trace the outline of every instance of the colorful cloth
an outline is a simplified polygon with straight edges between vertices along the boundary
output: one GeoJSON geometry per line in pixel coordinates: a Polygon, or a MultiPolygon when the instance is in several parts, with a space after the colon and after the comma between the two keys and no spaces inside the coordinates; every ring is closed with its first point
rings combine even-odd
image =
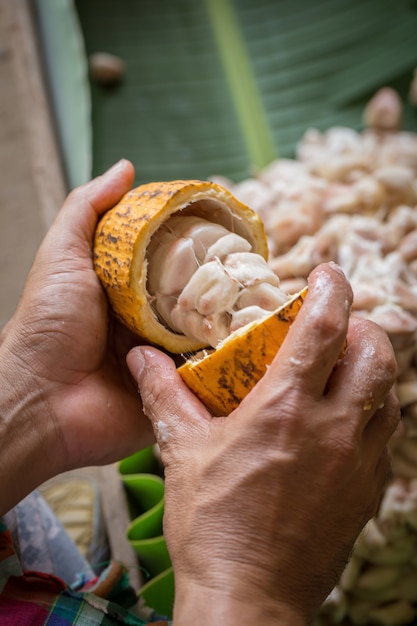
{"type": "MultiPolygon", "coordinates": [[[[12,536],[13,546],[20,563],[21,569],[25,571],[36,571],[54,575],[64,581],[71,587],[82,576],[84,580],[89,580],[95,577],[98,571],[93,569],[88,561],[83,556],[75,543],[39,491],[34,490],[5,515],[3,520],[12,536]]],[[[109,551],[101,561],[109,560],[109,551]]]]}
{"type": "Polygon", "coordinates": [[[56,576],[44,572],[30,571],[23,571],[13,544],[12,536],[2,519],[0,521],[0,625],[5,626],[86,626],[144,626],[148,624],[163,626],[169,626],[170,622],[161,619],[150,610],[140,606],[134,591],[130,586],[125,568],[120,563],[112,562],[98,577],[80,584],[80,588],[76,590],[67,585],[64,581],[56,576]]]}

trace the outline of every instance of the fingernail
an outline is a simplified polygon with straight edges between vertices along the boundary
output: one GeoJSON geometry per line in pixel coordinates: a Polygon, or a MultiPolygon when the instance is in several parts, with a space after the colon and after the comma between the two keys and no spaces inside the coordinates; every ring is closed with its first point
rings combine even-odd
{"type": "Polygon", "coordinates": [[[125,167],[126,159],[122,158],[108,169],[104,173],[104,175],[112,174],[116,173],[125,167]]]}
{"type": "Polygon", "coordinates": [[[337,272],[345,277],[345,274],[341,267],[336,263],[333,261],[329,261],[328,265],[335,271],[337,271],[337,272]]]}
{"type": "Polygon", "coordinates": [[[138,381],[140,378],[143,371],[145,367],[145,358],[143,353],[140,348],[134,348],[127,354],[127,363],[130,371],[135,380],[138,381]]]}

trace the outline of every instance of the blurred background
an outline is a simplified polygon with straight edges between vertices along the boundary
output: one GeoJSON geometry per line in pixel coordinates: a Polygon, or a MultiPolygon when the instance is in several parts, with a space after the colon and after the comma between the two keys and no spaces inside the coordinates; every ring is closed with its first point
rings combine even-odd
{"type": "Polygon", "coordinates": [[[406,96],[417,60],[417,1],[409,0],[213,0],[0,0],[0,152],[0,275],[2,287],[0,322],[3,326],[16,305],[23,281],[40,241],[67,190],[102,172],[121,157],[131,158],[137,170],[137,182],[183,178],[206,178],[218,174],[237,182],[256,172],[278,157],[292,157],[306,129],[341,125],[361,129],[363,108],[377,88],[387,85],[396,89],[404,99],[403,127],[417,130],[417,112],[406,96]]]}
{"type": "MultiPolygon", "coordinates": [[[[363,108],[378,87],[388,85],[399,91],[406,101],[413,70],[417,63],[417,3],[413,0],[225,0],[69,0],[37,0],[40,29],[69,169],[75,179],[79,164],[88,161],[86,139],[91,140],[92,174],[100,173],[122,156],[130,158],[137,167],[137,181],[200,177],[221,174],[236,181],[265,166],[275,157],[294,157],[295,147],[306,129],[344,125],[360,129],[363,108]],[[63,18],[56,5],[71,5],[77,14],[72,20],[63,18]],[[84,144],[80,136],[82,109],[87,113],[89,98],[92,113],[85,121],[84,144]],[[109,55],[107,67],[103,64],[103,53],[109,55]]],[[[407,102],[404,114],[404,127],[416,127],[416,111],[407,102]]]]}
{"type": "MultiPolygon", "coordinates": [[[[4,325],[16,307],[27,274],[39,244],[69,190],[105,170],[122,157],[130,159],[136,167],[136,184],[154,180],[224,177],[235,184],[259,173],[277,158],[295,159],[298,145],[309,128],[321,131],[340,126],[362,131],[364,108],[378,89],[388,86],[398,93],[403,104],[401,128],[417,133],[417,93],[410,100],[410,87],[417,68],[417,0],[195,0],[0,0],[0,326],[4,325]]],[[[123,507],[119,476],[106,476],[107,494],[113,499],[106,516],[119,514],[123,507]]],[[[121,530],[120,546],[127,524],[125,518],[111,522],[121,530]]],[[[413,571],[413,598],[417,587],[417,574],[413,571]]]]}

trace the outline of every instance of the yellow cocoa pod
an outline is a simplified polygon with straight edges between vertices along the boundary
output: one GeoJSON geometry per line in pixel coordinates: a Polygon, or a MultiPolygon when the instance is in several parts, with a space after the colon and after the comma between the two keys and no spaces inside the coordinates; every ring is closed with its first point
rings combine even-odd
{"type": "Polygon", "coordinates": [[[290,298],[288,302],[267,316],[235,331],[214,349],[196,340],[169,328],[159,317],[152,305],[152,294],[148,292],[147,273],[152,238],[163,224],[174,214],[196,216],[220,225],[248,240],[254,252],[268,260],[268,245],[262,221],[256,213],[236,199],[228,190],[213,182],[193,180],[184,181],[145,183],[128,192],[117,205],[102,217],[96,229],[93,254],[95,270],[107,294],[110,305],[116,317],[132,331],[149,342],[175,354],[185,354],[190,357],[178,370],[184,381],[215,416],[226,415],[235,408],[263,375],[280,347],[305,297],[306,289],[290,298]]]}
{"type": "Polygon", "coordinates": [[[288,302],[265,318],[251,323],[236,331],[223,341],[216,350],[206,353],[199,353],[187,360],[188,361],[177,369],[186,384],[205,405],[214,416],[225,416],[235,409],[265,373],[281,345],[304,300],[307,290],[306,288],[292,298],[288,302]]]}
{"type": "Polygon", "coordinates": [[[268,247],[263,224],[256,213],[236,199],[228,190],[212,182],[193,180],[184,181],[179,180],[170,182],[155,182],[142,185],[128,192],[117,205],[106,213],[100,220],[96,230],[93,255],[95,270],[107,294],[113,312],[128,328],[148,341],[176,354],[192,352],[204,347],[202,343],[173,331],[160,321],[152,307],[151,296],[147,290],[147,250],[152,237],[163,223],[173,214],[179,212],[185,215],[194,215],[222,225],[248,240],[253,245],[253,251],[267,259],[268,247]]]}

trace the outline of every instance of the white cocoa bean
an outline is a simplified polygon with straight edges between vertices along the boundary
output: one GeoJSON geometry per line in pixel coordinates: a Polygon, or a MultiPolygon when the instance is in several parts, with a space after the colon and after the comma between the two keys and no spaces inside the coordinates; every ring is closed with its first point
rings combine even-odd
{"type": "Polygon", "coordinates": [[[125,72],[125,63],[121,58],[109,53],[103,52],[97,52],[90,55],[89,60],[90,72],[91,76],[96,82],[106,86],[114,85],[121,80],[125,72]]]}
{"type": "Polygon", "coordinates": [[[287,278],[280,281],[280,286],[281,290],[290,295],[297,293],[306,287],[307,283],[305,279],[301,277],[295,277],[293,278],[287,278]]]}
{"type": "Polygon", "coordinates": [[[172,233],[168,231],[164,231],[152,240],[148,253],[147,289],[150,296],[161,295],[178,295],[198,267],[198,263],[195,256],[192,240],[182,238],[178,238],[172,233]]]}
{"type": "Polygon", "coordinates": [[[341,212],[350,213],[358,210],[360,204],[360,200],[358,192],[353,185],[337,183],[333,183],[330,187],[324,201],[324,209],[326,213],[337,213],[341,212]]]}
{"type": "Polygon", "coordinates": [[[171,314],[172,326],[176,328],[186,335],[209,345],[215,348],[219,341],[226,338],[229,333],[228,317],[224,314],[212,316],[206,318],[195,310],[186,310],[177,305],[173,309],[171,314]]]}
{"type": "Polygon", "coordinates": [[[261,181],[256,179],[248,179],[233,185],[233,195],[240,201],[253,209],[263,217],[262,213],[266,214],[274,198],[274,193],[272,189],[261,181]]]}
{"type": "Polygon", "coordinates": [[[222,312],[221,313],[205,317],[203,324],[203,330],[207,343],[213,347],[217,346],[219,342],[227,338],[230,333],[230,318],[226,313],[222,312]]]}
{"type": "Polygon", "coordinates": [[[224,262],[225,269],[229,276],[241,286],[241,288],[250,286],[262,282],[266,282],[272,285],[279,286],[279,280],[277,276],[269,266],[263,257],[259,254],[244,252],[237,252],[227,256],[224,262]]]}
{"type": "Polygon", "coordinates": [[[244,238],[234,233],[229,233],[221,237],[207,249],[207,252],[204,258],[204,263],[208,262],[217,258],[223,261],[226,256],[232,253],[239,252],[249,252],[252,248],[251,244],[244,238]]]}
{"type": "Polygon", "coordinates": [[[183,290],[178,299],[179,306],[189,310],[196,309],[201,315],[211,315],[222,311],[226,311],[232,308],[238,296],[240,288],[238,283],[234,280],[220,263],[216,261],[212,261],[199,267],[193,275],[183,290]]]}
{"type": "MultiPolygon", "coordinates": [[[[179,294],[183,289],[195,272],[198,266],[195,256],[192,240],[182,238],[178,240],[167,250],[163,260],[159,268],[159,283],[156,293],[168,295],[179,294]]],[[[158,270],[157,266],[155,267],[155,274],[158,270]]]]}
{"type": "Polygon", "coordinates": [[[384,197],[383,189],[380,183],[372,176],[364,176],[354,183],[355,190],[361,207],[364,209],[375,209],[382,204],[384,197]]]}
{"type": "Polygon", "coordinates": [[[204,317],[194,310],[187,310],[177,304],[171,309],[170,321],[169,323],[170,327],[186,335],[202,341],[203,332],[202,327],[204,317]]]}
{"type": "Polygon", "coordinates": [[[306,277],[314,267],[313,254],[316,247],[316,238],[309,236],[303,236],[298,241],[287,253],[275,257],[270,260],[269,264],[276,275],[283,279],[291,278],[299,276],[306,277]]]}
{"type": "Polygon", "coordinates": [[[405,262],[409,262],[414,261],[417,257],[417,229],[414,229],[405,236],[399,244],[398,250],[405,262]]]}
{"type": "Polygon", "coordinates": [[[270,311],[266,311],[258,306],[250,306],[237,311],[233,311],[232,316],[230,327],[230,332],[233,332],[238,329],[256,320],[259,320],[270,314],[270,311]]]}
{"type": "Polygon", "coordinates": [[[412,169],[402,166],[391,165],[379,168],[374,173],[375,178],[388,189],[398,191],[407,191],[410,187],[414,179],[415,175],[412,169]]]}
{"type": "Polygon", "coordinates": [[[377,91],[367,104],[363,116],[365,125],[369,127],[384,131],[389,130],[397,130],[400,126],[403,108],[401,98],[396,90],[389,87],[383,87],[377,91]]]}
{"type": "Polygon", "coordinates": [[[187,229],[183,231],[182,236],[191,238],[194,245],[195,254],[199,262],[203,262],[209,248],[217,241],[224,236],[229,234],[228,230],[222,226],[200,218],[194,217],[193,219],[194,223],[190,225],[187,229]]]}
{"type": "Polygon", "coordinates": [[[276,287],[268,283],[259,283],[245,288],[241,291],[236,304],[237,309],[242,309],[249,306],[255,305],[263,309],[270,311],[276,310],[278,308],[288,301],[289,297],[287,293],[276,287]]]}

